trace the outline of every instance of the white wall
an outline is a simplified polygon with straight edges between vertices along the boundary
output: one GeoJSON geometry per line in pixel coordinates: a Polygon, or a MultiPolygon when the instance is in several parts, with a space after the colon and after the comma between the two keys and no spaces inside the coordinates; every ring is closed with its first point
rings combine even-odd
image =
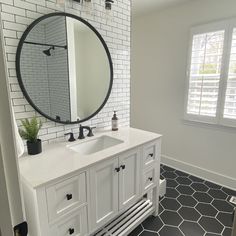
{"type": "Polygon", "coordinates": [[[131,72],[132,76],[131,83],[131,126],[162,133],[164,135],[163,139],[162,152],[163,155],[162,162],[186,171],[203,177],[226,186],[236,189],[236,129],[231,128],[219,127],[187,122],[183,121],[184,107],[184,100],[186,75],[186,68],[189,40],[189,31],[192,26],[226,18],[236,16],[236,0],[198,0],[176,7],[167,9],[160,12],[153,12],[142,16],[134,17],[132,29],[132,49],[131,72]]]}

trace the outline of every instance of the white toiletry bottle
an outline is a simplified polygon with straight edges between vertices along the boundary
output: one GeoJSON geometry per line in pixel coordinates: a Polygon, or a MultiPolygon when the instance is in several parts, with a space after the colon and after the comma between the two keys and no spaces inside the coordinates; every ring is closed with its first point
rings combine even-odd
{"type": "Polygon", "coordinates": [[[114,111],[114,114],[112,118],[112,131],[118,131],[118,119],[116,113],[116,111],[114,111]]]}

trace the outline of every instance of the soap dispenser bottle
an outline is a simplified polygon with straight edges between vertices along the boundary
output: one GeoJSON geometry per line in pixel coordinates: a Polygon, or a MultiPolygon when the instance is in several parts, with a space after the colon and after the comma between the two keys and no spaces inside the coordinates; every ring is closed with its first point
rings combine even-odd
{"type": "Polygon", "coordinates": [[[116,113],[116,112],[115,110],[112,118],[112,131],[118,131],[118,119],[116,113]]]}

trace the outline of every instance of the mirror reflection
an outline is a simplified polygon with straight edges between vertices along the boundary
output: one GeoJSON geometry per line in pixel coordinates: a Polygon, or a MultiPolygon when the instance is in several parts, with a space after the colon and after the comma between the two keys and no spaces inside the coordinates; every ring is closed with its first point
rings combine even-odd
{"type": "Polygon", "coordinates": [[[20,76],[24,88],[23,91],[27,94],[31,104],[42,114],[48,118],[60,122],[72,123],[82,121],[92,117],[105,103],[110,91],[112,82],[112,67],[110,59],[110,55],[105,43],[97,32],[87,24],[72,17],[60,15],[55,15],[46,18],[38,22],[28,33],[23,42],[20,57],[20,76]]]}

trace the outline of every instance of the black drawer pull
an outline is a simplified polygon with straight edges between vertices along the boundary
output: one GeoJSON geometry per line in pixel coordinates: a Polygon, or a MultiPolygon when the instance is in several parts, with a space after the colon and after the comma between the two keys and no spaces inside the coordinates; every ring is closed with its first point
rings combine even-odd
{"type": "Polygon", "coordinates": [[[67,194],[66,197],[68,201],[71,200],[73,196],[71,195],[73,194],[67,194]]]}
{"type": "Polygon", "coordinates": [[[70,228],[69,231],[70,236],[71,235],[74,234],[75,231],[74,228],[70,228]]]}
{"type": "Polygon", "coordinates": [[[125,165],[121,165],[121,168],[124,170],[126,166],[125,165]]]}
{"type": "Polygon", "coordinates": [[[115,169],[116,172],[120,172],[120,168],[118,167],[116,168],[115,169]]]}
{"type": "Polygon", "coordinates": [[[155,154],[151,153],[147,156],[153,157],[154,155],[155,154]]]}
{"type": "Polygon", "coordinates": [[[149,177],[148,180],[152,181],[154,179],[151,177],[149,177]]]}

